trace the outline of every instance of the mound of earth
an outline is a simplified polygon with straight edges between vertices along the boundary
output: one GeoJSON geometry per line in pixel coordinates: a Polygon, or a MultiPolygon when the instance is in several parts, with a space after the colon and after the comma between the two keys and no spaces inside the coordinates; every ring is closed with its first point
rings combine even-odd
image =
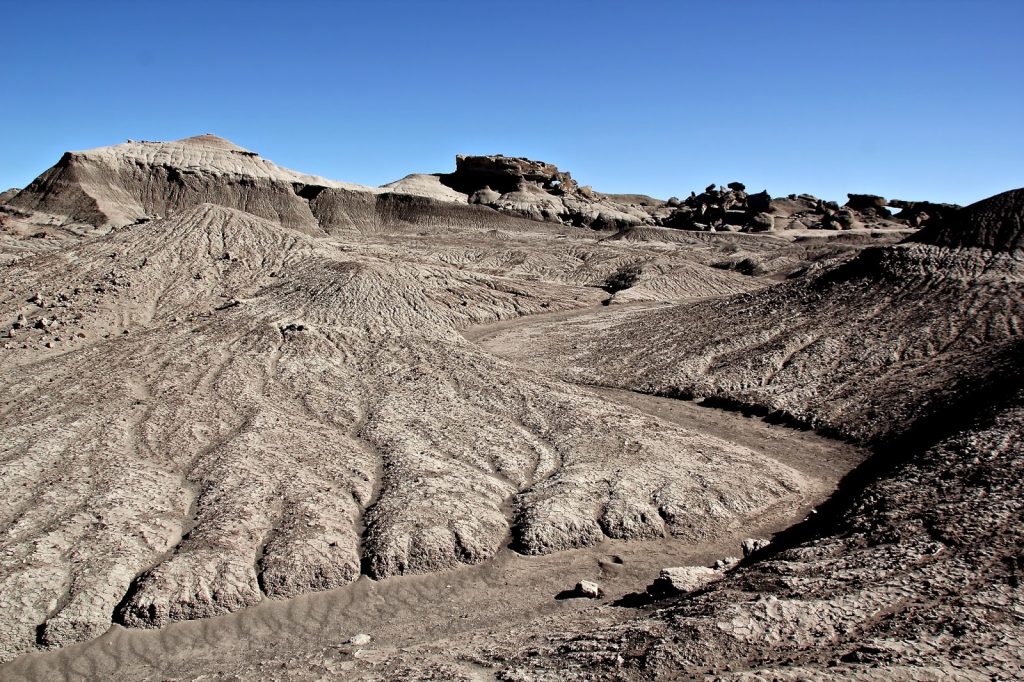
{"type": "Polygon", "coordinates": [[[1024,189],[1016,189],[999,194],[971,205],[929,225],[908,240],[953,248],[977,248],[1000,252],[1018,252],[1024,248],[1024,189]]]}
{"type": "Polygon", "coordinates": [[[401,179],[384,185],[381,188],[394,193],[418,196],[457,203],[468,203],[468,195],[458,192],[443,184],[440,176],[435,174],[411,174],[401,179]]]}

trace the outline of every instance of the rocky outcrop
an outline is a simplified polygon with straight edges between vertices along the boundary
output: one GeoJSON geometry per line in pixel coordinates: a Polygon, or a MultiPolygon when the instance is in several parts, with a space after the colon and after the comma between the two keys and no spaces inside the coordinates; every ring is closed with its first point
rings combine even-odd
{"type": "Polygon", "coordinates": [[[744,184],[739,182],[731,182],[726,188],[710,185],[700,194],[693,193],[683,201],[668,215],[661,222],[666,226],[681,229],[709,231],[729,231],[764,232],[773,230],[775,226],[774,218],[768,213],[770,206],[770,197],[766,191],[748,195],[744,184]]]}
{"type": "Polygon", "coordinates": [[[482,187],[489,187],[501,194],[516,191],[524,181],[535,185],[548,192],[559,194],[573,193],[579,188],[568,172],[561,172],[555,165],[541,161],[536,161],[521,157],[506,157],[501,155],[485,156],[475,156],[457,155],[456,160],[456,171],[441,178],[444,183],[462,193],[471,194],[482,187]]]}
{"type": "Polygon", "coordinates": [[[963,208],[957,204],[937,203],[921,201],[890,200],[887,205],[900,211],[893,217],[897,220],[905,221],[910,227],[922,227],[933,222],[950,219],[963,208]]]}
{"type": "Polygon", "coordinates": [[[599,229],[619,229],[630,226],[655,223],[655,214],[663,203],[652,199],[632,201],[629,195],[606,195],[594,192],[590,187],[578,185],[569,172],[560,171],[554,164],[519,157],[489,156],[461,156],[456,157],[456,170],[452,173],[440,176],[442,182],[458,192],[468,195],[470,203],[487,206],[497,210],[535,220],[599,229]]]}
{"type": "Polygon", "coordinates": [[[922,226],[936,216],[950,213],[954,206],[922,202],[887,202],[883,197],[863,194],[848,194],[849,200],[842,208],[835,202],[820,199],[808,194],[792,194],[786,197],[774,198],[766,191],[748,195],[744,183],[732,182],[725,187],[710,185],[700,194],[693,193],[685,200],[674,199],[666,203],[658,224],[679,229],[709,231],[767,232],[800,229],[848,230],[855,229],[903,229],[922,226]],[[893,217],[887,206],[907,206],[899,216],[893,217]]]}
{"type": "Polygon", "coordinates": [[[16,195],[21,190],[17,188],[11,188],[0,193],[0,204],[5,204],[16,195]]]}

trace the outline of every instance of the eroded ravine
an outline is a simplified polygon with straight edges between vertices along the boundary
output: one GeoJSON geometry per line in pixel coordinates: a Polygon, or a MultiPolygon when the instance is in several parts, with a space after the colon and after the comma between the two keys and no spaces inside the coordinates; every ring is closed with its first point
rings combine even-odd
{"type": "MultiPolygon", "coordinates": [[[[813,484],[799,500],[771,508],[755,524],[730,528],[708,543],[694,544],[672,539],[626,542],[607,539],[590,547],[534,557],[523,556],[506,548],[484,563],[435,574],[402,576],[376,582],[365,577],[338,589],[286,599],[267,599],[253,607],[215,618],[174,623],[157,630],[126,629],[116,625],[101,638],[58,651],[28,654],[1,668],[3,679],[136,679],[207,670],[212,666],[230,666],[242,657],[276,659],[288,651],[322,650],[322,657],[344,671],[352,664],[353,649],[343,643],[357,631],[371,634],[373,655],[386,658],[408,648],[450,639],[456,649],[469,633],[489,633],[499,639],[515,628],[555,620],[621,619],[635,612],[611,604],[642,589],[666,566],[710,563],[723,556],[737,555],[742,537],[769,535],[797,522],[830,494],[841,477],[865,458],[862,450],[806,432],[768,423],[763,420],[682,401],[605,388],[576,387],[604,401],[637,409],[657,418],[755,450],[803,473],[813,484]],[[607,594],[602,602],[554,599],[581,579],[598,580],[607,594]]],[[[630,308],[616,306],[517,319],[470,329],[465,335],[493,353],[504,355],[516,338],[543,333],[569,317],[588,315],[601,318],[629,315],[630,308]]]]}

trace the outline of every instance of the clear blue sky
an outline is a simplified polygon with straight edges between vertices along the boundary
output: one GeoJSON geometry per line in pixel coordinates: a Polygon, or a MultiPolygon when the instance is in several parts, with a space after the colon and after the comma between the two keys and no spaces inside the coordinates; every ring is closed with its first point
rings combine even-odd
{"type": "Polygon", "coordinates": [[[778,195],[802,191],[837,200],[849,192],[871,192],[899,198],[969,202],[1024,183],[1024,0],[973,0],[649,2],[447,2],[443,1],[313,2],[101,2],[26,2],[0,1],[3,103],[0,107],[0,187],[23,186],[70,149],[82,149],[136,139],[173,139],[205,132],[218,134],[291,168],[343,180],[377,185],[411,173],[453,169],[455,153],[502,153],[550,160],[599,190],[682,196],[709,183],[737,180],[778,195]]]}

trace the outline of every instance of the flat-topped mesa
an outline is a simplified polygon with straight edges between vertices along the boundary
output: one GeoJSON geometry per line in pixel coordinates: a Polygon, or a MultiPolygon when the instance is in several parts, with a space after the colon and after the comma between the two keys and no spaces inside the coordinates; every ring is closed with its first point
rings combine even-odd
{"type": "Polygon", "coordinates": [[[251,151],[216,136],[207,134],[169,142],[134,141],[83,151],[65,153],[59,161],[8,202],[12,208],[54,217],[64,224],[91,225],[97,227],[116,227],[130,224],[140,219],[160,217],[203,203],[211,203],[244,211],[294,229],[312,233],[320,232],[318,220],[312,213],[308,201],[299,195],[303,188],[313,186],[369,196],[379,194],[381,190],[300,173],[281,167],[251,151]]]}

